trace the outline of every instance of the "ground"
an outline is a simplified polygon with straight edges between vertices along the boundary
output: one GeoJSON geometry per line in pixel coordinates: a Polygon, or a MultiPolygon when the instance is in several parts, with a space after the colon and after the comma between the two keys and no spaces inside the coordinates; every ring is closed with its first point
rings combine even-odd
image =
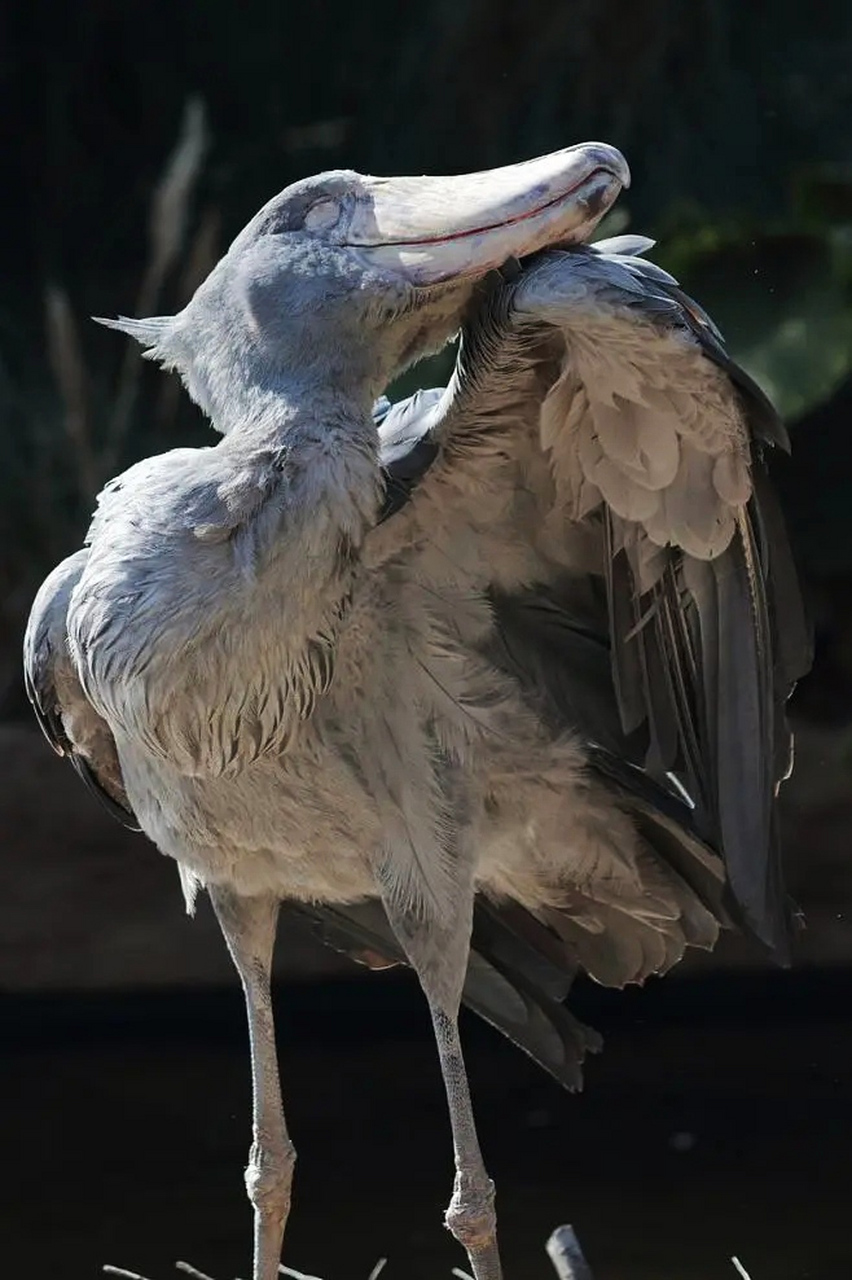
{"type": "MultiPolygon", "coordinates": [[[[846,1280],[852,1270],[848,1225],[852,1131],[852,1028],[845,1019],[852,991],[848,976],[812,973],[665,980],[642,992],[611,995],[589,987],[580,992],[581,1008],[606,1032],[606,1049],[589,1067],[585,1094],[565,1095],[516,1051],[471,1018],[465,1028],[483,1144],[496,1181],[507,1280],[553,1280],[542,1246],[553,1226],[572,1220],[599,1280],[737,1280],[729,1258],[736,1253],[755,1280],[846,1280]]],[[[8,1153],[0,1215],[6,1275],[91,1280],[106,1261],[164,1280],[175,1258],[186,1258],[218,1280],[248,1275],[250,1219],[240,1179],[248,1135],[248,1067],[239,994],[234,992],[7,998],[4,1023],[15,1035],[2,1058],[2,1150],[8,1153]]],[[[388,1254],[387,1280],[445,1280],[463,1259],[439,1224],[451,1181],[450,1151],[440,1083],[420,995],[412,983],[386,974],[356,981],[288,986],[279,997],[285,1088],[299,1158],[296,1196],[285,1256],[290,1265],[329,1280],[365,1280],[378,1256],[388,1254]]]]}

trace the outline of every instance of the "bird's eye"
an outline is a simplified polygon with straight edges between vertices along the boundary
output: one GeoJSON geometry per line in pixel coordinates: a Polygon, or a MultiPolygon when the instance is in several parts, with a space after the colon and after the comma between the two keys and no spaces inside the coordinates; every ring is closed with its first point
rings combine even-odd
{"type": "Polygon", "coordinates": [[[322,199],[313,205],[306,213],[304,219],[304,226],[307,231],[320,231],[327,230],[334,226],[340,217],[340,206],[338,202],[332,199],[322,199]]]}

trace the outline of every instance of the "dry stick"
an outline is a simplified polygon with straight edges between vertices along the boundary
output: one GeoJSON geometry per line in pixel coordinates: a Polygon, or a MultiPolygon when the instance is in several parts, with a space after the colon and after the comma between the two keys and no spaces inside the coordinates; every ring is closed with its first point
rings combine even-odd
{"type": "MultiPolygon", "coordinates": [[[[220,257],[221,233],[221,216],[218,209],[209,207],[201,214],[197,230],[185,252],[185,265],[182,269],[177,280],[176,293],[178,303],[182,304],[193,296],[197,288],[209,274],[220,257]]],[[[175,375],[158,380],[159,389],[153,411],[153,421],[158,431],[163,431],[174,421],[180,400],[181,388],[180,379],[175,375]]]]}
{"type": "Polygon", "coordinates": [[[197,231],[185,251],[185,262],[177,281],[178,293],[182,299],[189,299],[208,275],[219,259],[222,234],[222,220],[220,211],[216,207],[208,206],[199,217],[197,231]]]}
{"type": "Polygon", "coordinates": [[[81,496],[90,501],[100,485],[93,443],[87,393],[87,374],[77,327],[67,292],[60,286],[52,284],[45,289],[45,311],[48,357],[63,407],[65,430],[71,444],[77,472],[78,486],[81,496]]]}
{"type": "MultiPolygon", "coordinates": [[[[103,1272],[118,1277],[122,1280],[147,1280],[141,1274],[111,1265],[106,1263],[102,1268],[103,1272]]],[[[175,1265],[176,1269],[186,1274],[193,1280],[213,1280],[210,1276],[184,1261],[177,1261],[175,1265]]],[[[293,1280],[320,1280],[318,1278],[280,1264],[279,1269],[280,1274],[293,1280]]],[[[368,1280],[378,1280],[387,1263],[387,1258],[380,1258],[371,1271],[368,1280]]],[[[463,1275],[465,1273],[458,1272],[453,1274],[463,1275]]],[[[464,1280],[471,1280],[468,1276],[464,1280]]]]}
{"type": "MultiPolygon", "coordinates": [[[[118,1277],[122,1280],[147,1280],[138,1273],[106,1264],[102,1268],[103,1272],[118,1277]]],[[[185,1262],[178,1260],[175,1264],[176,1269],[183,1272],[194,1280],[212,1280],[211,1277],[185,1262]]]]}
{"type": "MultiPolygon", "coordinates": [[[[555,1268],[559,1280],[593,1280],[592,1273],[585,1259],[573,1228],[569,1225],[564,1225],[554,1230],[547,1243],[546,1250],[555,1268]]],[[[279,1263],[279,1274],[292,1280],[319,1280],[319,1278],[279,1263]]],[[[119,1277],[123,1280],[147,1280],[140,1274],[105,1264],[102,1269],[106,1273],[119,1277]]],[[[213,1280],[187,1262],[178,1261],[174,1266],[194,1280],[213,1280]]],[[[387,1258],[380,1258],[370,1273],[368,1280],[378,1280],[387,1263],[387,1258]]],[[[454,1266],[451,1273],[457,1280],[472,1280],[469,1274],[454,1266]]],[[[749,1276],[736,1257],[731,1259],[743,1280],[750,1280],[749,1276]]]]}
{"type": "MultiPolygon", "coordinates": [[[[205,108],[201,99],[193,97],[186,102],[180,135],[152,198],[149,228],[150,254],[136,305],[137,315],[146,317],[154,310],[167,274],[176,261],[184,242],[191,194],[197,181],[208,142],[205,108]]],[[[111,474],[119,460],[129,430],[140,381],[141,357],[138,346],[133,343],[127,345],[119,376],[118,386],[109,434],[106,473],[111,474]]]]}
{"type": "Polygon", "coordinates": [[[183,1261],[178,1261],[174,1264],[176,1269],[183,1272],[193,1278],[193,1280],[212,1280],[212,1278],[201,1272],[190,1264],[183,1261]]]}
{"type": "Polygon", "coordinates": [[[586,1261],[572,1226],[564,1225],[555,1229],[547,1242],[546,1251],[555,1269],[560,1280],[593,1280],[591,1269],[586,1261]]]}
{"type": "MultiPolygon", "coordinates": [[[[318,1278],[285,1266],[279,1263],[279,1274],[284,1276],[293,1278],[293,1280],[318,1280],[318,1278]]],[[[378,1280],[387,1263],[387,1258],[380,1258],[371,1271],[368,1280],[378,1280]]]]}

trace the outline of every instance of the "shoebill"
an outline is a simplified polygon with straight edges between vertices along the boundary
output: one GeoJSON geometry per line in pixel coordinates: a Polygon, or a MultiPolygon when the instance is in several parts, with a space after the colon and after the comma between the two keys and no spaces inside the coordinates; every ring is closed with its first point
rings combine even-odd
{"type": "Polygon", "coordinates": [[[405,959],[416,971],[429,1004],[449,1108],[457,1175],[445,1223],[465,1248],[476,1280],[500,1277],[493,1189],[480,1153],[456,1020],[462,998],[572,1088],[594,1037],[562,1005],[577,970],[616,987],[668,969],[689,945],[712,948],[721,926],[740,925],[784,956],[791,921],[780,874],[775,795],[792,759],[783,703],[809,659],[799,591],[763,457],[787,438],[767,399],[730,359],[712,322],[644,253],[651,242],[632,236],[588,246],[589,237],[630,176],[619,152],[591,143],[506,168],[458,177],[373,178],[342,170],[297,182],[272,199],[248,224],[178,315],[110,321],[180,377],[222,438],[207,448],[178,448],[136,464],[104,488],[84,547],[50,574],[34,604],[24,647],[28,688],[46,735],[100,794],[177,861],[187,901],[207,889],[244,987],[251,1044],[254,1136],[245,1180],[255,1213],[253,1280],[276,1277],[295,1163],[279,1091],[269,973],[280,903],[303,912],[330,943],[378,962],[405,959]],[[394,375],[463,331],[451,384],[392,408],[377,398],[394,375]]]}

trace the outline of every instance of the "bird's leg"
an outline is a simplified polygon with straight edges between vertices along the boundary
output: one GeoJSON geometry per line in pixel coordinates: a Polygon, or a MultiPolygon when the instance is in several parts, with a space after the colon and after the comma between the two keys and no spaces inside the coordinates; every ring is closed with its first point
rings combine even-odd
{"type": "Polygon", "coordinates": [[[481,1152],[473,1114],[468,1080],[458,1031],[457,1010],[451,1013],[430,1001],[430,1009],[447,1097],[452,1130],[456,1171],[453,1195],[445,1216],[446,1225],[467,1252],[475,1280],[501,1280],[502,1272],[497,1241],[494,1185],[486,1170],[481,1152]]]}
{"type": "Polygon", "coordinates": [[[253,1280],[277,1280],[283,1236],[290,1206],[295,1151],[287,1131],[281,1095],[271,997],[271,970],[279,903],[273,896],[241,897],[220,886],[209,887],[210,898],[244,988],[250,1041],[253,1097],[253,1138],[245,1178],[247,1191],[254,1208],[254,1247],[253,1280]]]}
{"type": "Polygon", "coordinates": [[[455,1179],[453,1195],[445,1216],[446,1226],[466,1250],[475,1280],[501,1280],[502,1274],[497,1241],[493,1183],[485,1169],[474,1119],[468,1080],[458,1030],[458,1016],[469,951],[474,890],[460,887],[452,921],[443,924],[386,900],[385,905],[391,925],[417,974],[429,1004],[448,1105],[455,1157],[455,1179]]]}

